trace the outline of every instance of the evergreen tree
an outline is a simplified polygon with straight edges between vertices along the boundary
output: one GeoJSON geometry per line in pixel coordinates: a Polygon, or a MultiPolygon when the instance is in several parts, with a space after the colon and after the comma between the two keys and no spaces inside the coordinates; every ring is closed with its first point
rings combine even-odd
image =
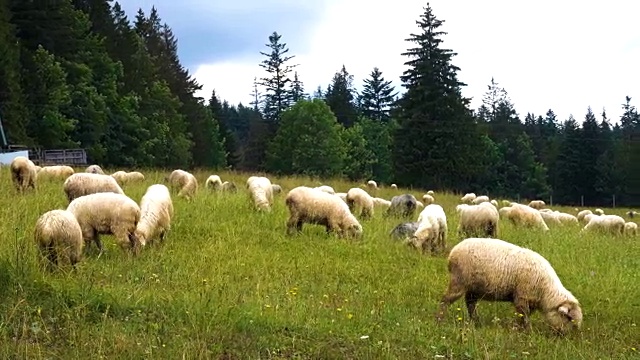
{"type": "Polygon", "coordinates": [[[353,76],[348,73],[344,65],[343,65],[340,71],[336,72],[325,94],[325,101],[329,106],[337,118],[339,123],[346,127],[351,126],[357,119],[358,114],[355,102],[355,91],[353,85],[353,76]]]}
{"type": "Polygon", "coordinates": [[[220,137],[219,141],[224,144],[224,149],[226,157],[226,161],[229,166],[233,168],[237,167],[240,162],[240,156],[237,135],[230,129],[229,118],[224,112],[223,106],[214,89],[208,103],[208,107],[214,119],[218,120],[220,137]]]}
{"type": "Polygon", "coordinates": [[[257,79],[257,77],[254,77],[253,85],[253,89],[251,93],[252,101],[248,104],[252,106],[255,111],[259,111],[262,104],[263,103],[261,99],[262,98],[262,94],[260,92],[258,87],[259,83],[257,79]]]}
{"type": "Polygon", "coordinates": [[[288,65],[288,62],[296,56],[286,56],[289,51],[286,43],[280,43],[281,35],[274,31],[269,37],[269,44],[265,44],[271,51],[270,53],[260,52],[263,55],[268,57],[259,64],[267,72],[268,76],[260,79],[260,84],[265,87],[264,104],[263,113],[266,120],[277,123],[283,111],[291,105],[292,99],[292,93],[288,85],[291,81],[289,75],[296,65],[288,65]]]}
{"type": "Polygon", "coordinates": [[[622,170],[620,176],[622,177],[624,185],[623,191],[627,205],[640,206],[640,114],[635,106],[631,105],[631,97],[626,96],[624,105],[622,105],[623,113],[620,119],[620,130],[622,139],[620,145],[620,158],[618,164],[622,170]]]}
{"type": "Polygon", "coordinates": [[[556,187],[554,189],[555,199],[560,203],[570,205],[580,204],[581,195],[584,195],[580,186],[582,182],[581,175],[582,158],[581,149],[582,142],[579,125],[572,115],[563,123],[562,130],[562,136],[559,149],[555,172],[557,177],[556,187]]]}
{"type": "Polygon", "coordinates": [[[390,109],[394,103],[397,95],[395,88],[391,85],[391,81],[386,81],[382,75],[382,72],[375,66],[368,79],[364,80],[364,85],[360,99],[360,108],[363,115],[372,119],[380,121],[388,122],[390,117],[390,109]]]}
{"type": "Polygon", "coordinates": [[[307,98],[307,94],[305,94],[304,89],[303,83],[299,80],[297,72],[294,72],[294,78],[292,82],[291,83],[291,97],[292,103],[296,103],[300,100],[307,98]]]}
{"type": "Polygon", "coordinates": [[[361,128],[365,140],[365,144],[368,151],[373,157],[371,164],[371,177],[379,182],[386,183],[391,182],[393,177],[392,154],[393,139],[392,134],[398,124],[392,121],[386,123],[361,116],[356,124],[361,128]]]}
{"type": "Polygon", "coordinates": [[[345,154],[343,174],[351,181],[366,181],[373,176],[372,166],[375,162],[375,155],[371,150],[365,137],[363,129],[359,122],[348,128],[342,128],[341,136],[345,147],[346,154],[345,154]]]}

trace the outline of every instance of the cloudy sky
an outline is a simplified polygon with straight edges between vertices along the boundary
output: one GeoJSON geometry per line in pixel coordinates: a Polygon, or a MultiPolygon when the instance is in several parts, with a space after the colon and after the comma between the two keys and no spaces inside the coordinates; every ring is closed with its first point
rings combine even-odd
{"type": "MultiPolygon", "coordinates": [[[[527,2],[503,0],[430,0],[435,16],[444,21],[444,45],[458,53],[452,62],[461,68],[459,79],[469,85],[462,90],[465,96],[473,98],[472,107],[477,109],[492,77],[506,90],[522,118],[529,112],[543,116],[550,107],[562,121],[572,114],[581,121],[589,105],[598,116],[605,109],[610,119],[618,120],[625,97],[631,95],[633,105],[640,106],[640,33],[637,29],[637,15],[640,11],[640,2],[613,0],[603,3],[572,0],[527,2]]],[[[279,32],[295,58],[290,61],[299,65],[296,69],[308,93],[320,86],[325,89],[334,74],[344,64],[359,88],[374,66],[379,67],[385,77],[401,89],[399,77],[404,69],[406,58],[400,55],[411,44],[403,40],[418,29],[415,23],[427,1],[403,0],[373,2],[362,0],[236,0],[228,2],[213,0],[120,0],[132,20],[139,7],[146,13],[155,5],[163,21],[168,23],[178,37],[180,59],[203,87],[200,96],[208,98],[212,90],[231,103],[250,103],[253,78],[264,75],[258,64],[264,58],[259,51],[267,52],[268,36],[274,31],[279,32]]]]}

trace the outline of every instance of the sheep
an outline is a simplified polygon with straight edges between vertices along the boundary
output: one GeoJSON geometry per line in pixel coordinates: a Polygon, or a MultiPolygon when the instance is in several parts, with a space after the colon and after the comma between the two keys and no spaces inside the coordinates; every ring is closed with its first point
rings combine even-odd
{"type": "Polygon", "coordinates": [[[194,175],[186,171],[179,169],[175,169],[169,176],[168,181],[171,188],[174,191],[179,189],[178,196],[189,200],[193,199],[198,189],[198,184],[197,180],[194,175]]]}
{"type": "Polygon", "coordinates": [[[425,205],[423,202],[419,201],[417,201],[417,209],[424,209],[425,205]]]}
{"type": "Polygon", "coordinates": [[[392,238],[397,239],[407,239],[411,237],[419,227],[419,222],[405,222],[407,223],[402,223],[396,226],[389,234],[392,238]]]}
{"type": "Polygon", "coordinates": [[[222,186],[222,181],[219,175],[211,175],[206,179],[205,184],[205,188],[208,189],[220,190],[222,186]]]}
{"type": "Polygon", "coordinates": [[[500,207],[499,206],[498,202],[494,199],[495,200],[491,200],[490,202],[496,209],[500,207]]]}
{"type": "Polygon", "coordinates": [[[634,218],[636,214],[637,216],[638,214],[638,212],[631,210],[626,213],[626,215],[630,218],[634,218]]]}
{"type": "Polygon", "coordinates": [[[576,224],[576,226],[579,222],[576,216],[566,213],[555,211],[554,213],[557,217],[560,222],[564,225],[569,224],[576,224]]]}
{"type": "Polygon", "coordinates": [[[432,196],[436,195],[435,194],[433,190],[428,190],[426,194],[432,196]]]}
{"type": "Polygon", "coordinates": [[[374,214],[374,202],[373,197],[369,195],[366,191],[360,188],[352,188],[348,190],[346,198],[346,202],[351,212],[355,214],[359,210],[359,215],[362,219],[366,219],[371,218],[374,214]]]}
{"type": "Polygon", "coordinates": [[[368,182],[367,180],[367,188],[372,191],[379,189],[377,183],[373,180],[369,180],[368,182]]]}
{"type": "Polygon", "coordinates": [[[484,202],[489,202],[490,200],[488,196],[484,195],[474,198],[471,202],[472,204],[477,205],[484,202]]]}
{"type": "Polygon", "coordinates": [[[446,243],[447,229],[447,220],[443,209],[440,205],[434,204],[430,204],[424,208],[420,214],[417,221],[420,224],[411,239],[411,244],[425,254],[427,246],[429,246],[432,253],[436,251],[444,251],[446,243]]]}
{"type": "Polygon", "coordinates": [[[34,164],[34,168],[35,168],[37,174],[42,168],[43,167],[34,164]]]}
{"type": "Polygon", "coordinates": [[[52,179],[58,178],[63,180],[75,173],[74,169],[72,167],[64,165],[55,165],[53,166],[45,166],[40,169],[37,173],[37,179],[45,178],[52,179]]]}
{"type": "Polygon", "coordinates": [[[499,212],[492,204],[485,202],[478,205],[471,205],[463,204],[458,206],[457,210],[460,215],[458,230],[458,234],[464,234],[467,236],[477,236],[477,235],[495,238],[498,236],[499,212]]]}
{"type": "Polygon", "coordinates": [[[104,175],[105,174],[101,167],[99,165],[95,165],[95,164],[87,167],[85,170],[86,173],[100,174],[104,175]]]}
{"type": "Polygon", "coordinates": [[[76,218],[81,227],[84,241],[89,243],[94,241],[99,251],[99,257],[103,252],[103,247],[99,235],[102,234],[111,234],[115,236],[120,247],[124,250],[130,249],[135,255],[139,252],[140,244],[135,235],[135,231],[141,216],[141,212],[140,208],[136,202],[127,196],[123,194],[103,192],[81,196],[75,199],[68,205],[67,210],[73,214],[76,218]]]}
{"type": "MultiPolygon", "coordinates": [[[[387,208],[391,206],[391,201],[382,198],[376,197],[374,197],[372,198],[375,206],[380,206],[387,207],[387,208]]],[[[345,198],[346,200],[346,197],[345,198]]]]}
{"type": "Polygon", "coordinates": [[[592,214],[594,213],[590,210],[583,210],[578,212],[576,218],[577,216],[578,221],[585,222],[585,225],[587,222],[589,222],[584,220],[585,216],[588,215],[592,214]]]}
{"type": "Polygon", "coordinates": [[[637,236],[638,232],[638,225],[634,222],[626,222],[624,226],[624,232],[626,235],[630,235],[637,236]]]}
{"type": "Polygon", "coordinates": [[[276,184],[272,184],[272,190],[273,194],[280,194],[282,191],[282,187],[280,185],[276,184]]]}
{"type": "Polygon", "coordinates": [[[114,178],[108,175],[88,173],[75,173],[67,178],[63,184],[63,189],[69,202],[81,196],[95,193],[110,192],[120,194],[124,194],[123,190],[118,184],[114,178]]]}
{"type": "Polygon", "coordinates": [[[602,209],[598,208],[594,210],[593,213],[597,215],[604,215],[604,211],[602,209]]]}
{"type": "Polygon", "coordinates": [[[423,204],[429,205],[435,202],[435,200],[433,196],[428,194],[424,194],[422,197],[423,204]]]}
{"type": "Polygon", "coordinates": [[[272,185],[269,179],[265,177],[250,177],[248,181],[248,186],[251,197],[252,200],[256,209],[260,211],[270,211],[273,203],[273,192],[272,185]]]}
{"type": "Polygon", "coordinates": [[[315,187],[314,189],[318,190],[331,194],[336,194],[335,190],[330,186],[326,185],[322,185],[322,186],[315,187]]]}
{"type": "Polygon", "coordinates": [[[42,258],[48,260],[47,267],[53,269],[49,266],[60,267],[69,264],[73,269],[81,259],[84,246],[82,231],[77,219],[70,211],[56,209],[43,213],[36,222],[34,233],[34,239],[39,249],[42,258]]]}
{"type": "Polygon", "coordinates": [[[295,231],[301,232],[304,223],[324,225],[328,234],[334,232],[341,237],[361,238],[363,232],[363,228],[356,218],[351,212],[347,204],[336,196],[331,194],[308,187],[300,186],[289,191],[285,199],[285,203],[289,211],[290,216],[286,224],[287,230],[287,234],[290,235],[295,231]]]}
{"type": "Polygon", "coordinates": [[[541,216],[547,225],[560,225],[562,224],[560,220],[556,214],[552,211],[542,211],[538,210],[541,216]]]}
{"type": "Polygon", "coordinates": [[[588,222],[581,231],[583,232],[592,231],[598,231],[606,233],[610,233],[616,235],[622,235],[624,230],[625,224],[625,220],[621,217],[617,215],[599,215],[601,216],[595,215],[591,216],[588,222]]]}
{"type": "Polygon", "coordinates": [[[544,201],[540,200],[533,200],[527,205],[530,207],[537,210],[544,208],[546,205],[546,203],[544,201]]]}
{"type": "Polygon", "coordinates": [[[397,191],[398,187],[398,186],[394,183],[390,185],[391,189],[396,189],[397,191]]]}
{"type": "Polygon", "coordinates": [[[235,183],[233,182],[226,181],[222,183],[221,189],[222,191],[231,192],[237,192],[237,187],[235,183]]]}
{"type": "Polygon", "coordinates": [[[442,321],[449,306],[464,295],[469,316],[477,322],[476,304],[480,299],[513,303],[517,312],[521,314],[520,322],[526,329],[530,329],[529,314],[538,310],[542,312],[551,328],[558,333],[564,334],[573,329],[580,330],[582,323],[582,310],[579,301],[564,287],[552,266],[543,256],[536,252],[499,239],[483,238],[470,238],[462,241],[453,247],[448,257],[449,284],[445,294],[441,299],[440,308],[436,317],[438,321],[442,321]]]}
{"type": "Polygon", "coordinates": [[[468,193],[466,194],[459,200],[463,203],[470,203],[476,198],[476,194],[474,193],[468,193]]]}
{"type": "MultiPolygon", "coordinates": [[[[339,197],[341,199],[346,203],[347,199],[347,193],[335,193],[335,195],[339,197]]],[[[375,199],[383,200],[386,201],[385,199],[375,198],[374,197],[374,201],[376,201],[375,199]]]]}
{"type": "Polygon", "coordinates": [[[412,217],[417,209],[417,200],[414,195],[408,194],[401,195],[395,196],[391,199],[391,203],[388,209],[384,213],[385,217],[389,216],[402,217],[412,217]]]}
{"type": "Polygon", "coordinates": [[[537,228],[544,231],[550,231],[540,212],[528,206],[516,203],[512,203],[512,205],[508,207],[504,207],[499,210],[500,216],[509,219],[514,225],[532,228],[537,228]]]}
{"type": "Polygon", "coordinates": [[[143,174],[139,172],[136,171],[132,172],[118,171],[110,175],[112,177],[118,182],[118,184],[122,186],[126,184],[131,182],[144,181],[145,178],[143,174]]]}
{"type": "Polygon", "coordinates": [[[10,165],[11,174],[13,183],[18,192],[24,192],[30,189],[35,190],[37,173],[34,163],[26,157],[22,156],[16,156],[12,161],[10,165]]]}
{"type": "Polygon", "coordinates": [[[140,202],[140,210],[141,212],[140,219],[136,227],[134,235],[142,247],[146,246],[147,241],[151,242],[157,237],[160,241],[164,241],[166,234],[171,228],[171,220],[174,214],[174,209],[169,189],[164,184],[155,184],[148,187],[140,202]]]}

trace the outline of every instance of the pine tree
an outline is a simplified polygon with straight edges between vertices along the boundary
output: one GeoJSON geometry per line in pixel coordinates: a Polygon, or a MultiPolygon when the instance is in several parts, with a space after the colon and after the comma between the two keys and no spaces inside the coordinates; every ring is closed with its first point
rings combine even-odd
{"type": "Polygon", "coordinates": [[[304,87],[303,82],[299,80],[297,72],[294,72],[294,78],[292,82],[291,83],[291,97],[292,103],[296,103],[300,100],[307,98],[307,93],[306,95],[304,91],[304,87]]]}
{"type": "Polygon", "coordinates": [[[288,62],[296,56],[286,56],[289,51],[286,43],[280,43],[281,35],[274,31],[269,37],[269,44],[265,44],[271,51],[270,53],[260,52],[263,55],[268,57],[259,64],[267,72],[268,76],[260,79],[260,85],[264,86],[266,91],[264,97],[263,113],[266,120],[274,123],[278,122],[283,111],[291,105],[292,97],[291,91],[288,85],[291,81],[289,75],[296,65],[288,65],[288,62]]]}
{"type": "Polygon", "coordinates": [[[344,65],[343,65],[340,71],[336,72],[325,94],[325,101],[329,106],[337,118],[339,123],[346,127],[350,126],[357,120],[358,114],[357,107],[355,101],[356,93],[353,84],[353,76],[348,73],[344,65]]]}
{"type": "Polygon", "coordinates": [[[262,104],[262,95],[259,90],[258,85],[259,87],[259,81],[258,83],[257,77],[254,77],[253,85],[253,89],[251,93],[252,101],[248,104],[252,106],[255,111],[259,111],[260,107],[262,104]]]}
{"type": "Polygon", "coordinates": [[[380,121],[388,122],[390,117],[390,109],[394,103],[397,95],[395,88],[391,85],[391,81],[386,81],[382,75],[382,72],[375,66],[373,70],[370,74],[370,78],[364,80],[364,86],[359,101],[362,114],[369,118],[380,121]]]}
{"type": "Polygon", "coordinates": [[[214,119],[216,119],[219,125],[219,132],[220,136],[219,141],[224,144],[227,164],[233,168],[237,167],[240,162],[240,156],[237,137],[230,128],[228,118],[224,113],[223,106],[214,89],[208,103],[208,107],[214,119]]]}
{"type": "Polygon", "coordinates": [[[581,195],[584,195],[580,187],[581,182],[581,159],[582,161],[581,148],[582,142],[579,125],[572,115],[563,124],[562,129],[561,138],[555,172],[557,178],[556,185],[554,189],[554,199],[559,203],[570,205],[580,204],[581,195]]]}

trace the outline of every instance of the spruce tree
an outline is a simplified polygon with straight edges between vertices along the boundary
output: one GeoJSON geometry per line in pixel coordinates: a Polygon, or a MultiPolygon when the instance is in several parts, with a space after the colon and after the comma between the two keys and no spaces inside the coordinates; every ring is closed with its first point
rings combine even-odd
{"type": "Polygon", "coordinates": [[[260,79],[260,84],[265,87],[263,111],[265,119],[273,123],[277,123],[283,111],[291,105],[292,99],[292,93],[289,85],[291,81],[289,75],[296,65],[289,65],[288,62],[296,56],[287,56],[289,50],[286,43],[280,42],[281,35],[274,31],[269,37],[269,44],[265,45],[272,51],[259,53],[268,57],[259,64],[269,74],[265,77],[260,79]]]}
{"type": "Polygon", "coordinates": [[[292,82],[291,83],[291,97],[292,103],[295,103],[307,97],[307,95],[304,90],[304,86],[301,80],[299,80],[297,72],[294,72],[294,78],[292,82]]]}
{"type": "Polygon", "coordinates": [[[353,84],[353,75],[348,73],[344,65],[343,65],[340,71],[336,72],[325,94],[325,101],[329,106],[337,118],[339,123],[346,127],[351,126],[357,119],[358,114],[357,107],[355,102],[356,94],[353,84]]]}
{"type": "Polygon", "coordinates": [[[381,121],[388,122],[390,115],[390,109],[394,103],[397,95],[395,88],[391,85],[391,81],[385,80],[379,68],[375,67],[370,74],[370,78],[364,80],[364,86],[359,101],[360,105],[360,109],[363,115],[371,119],[381,121]]]}

